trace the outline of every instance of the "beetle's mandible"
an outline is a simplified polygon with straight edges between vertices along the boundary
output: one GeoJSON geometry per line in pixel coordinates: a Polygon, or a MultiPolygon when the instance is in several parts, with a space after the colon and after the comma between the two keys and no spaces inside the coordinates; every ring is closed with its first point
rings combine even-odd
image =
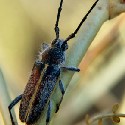
{"type": "Polygon", "coordinates": [[[52,103],[51,100],[51,96],[56,87],[59,86],[62,96],[60,100],[59,104],[57,104],[56,111],[54,112],[57,112],[59,108],[61,102],[63,98],[63,96],[65,92],[63,84],[60,78],[60,70],[63,69],[77,72],[81,71],[78,68],[71,66],[62,66],[62,64],[64,65],[65,63],[65,52],[68,48],[67,40],[68,41],[75,37],[75,36],[82,25],[83,23],[86,19],[88,15],[95,6],[99,0],[96,1],[88,12],[83,18],[74,32],[70,35],[64,40],[61,40],[59,37],[59,29],[58,25],[62,8],[63,0],[60,0],[60,5],[58,9],[57,18],[56,22],[55,27],[56,38],[51,42],[51,45],[44,44],[43,46],[44,50],[43,51],[40,55],[41,58],[36,61],[35,62],[32,71],[31,75],[24,91],[24,93],[15,98],[8,107],[12,124],[12,125],[16,125],[15,124],[11,111],[12,108],[21,100],[20,106],[19,109],[19,117],[21,121],[26,123],[28,125],[34,124],[39,118],[41,114],[44,110],[47,104],[48,106],[46,118],[46,124],[48,124],[50,120],[51,107],[52,103]]]}

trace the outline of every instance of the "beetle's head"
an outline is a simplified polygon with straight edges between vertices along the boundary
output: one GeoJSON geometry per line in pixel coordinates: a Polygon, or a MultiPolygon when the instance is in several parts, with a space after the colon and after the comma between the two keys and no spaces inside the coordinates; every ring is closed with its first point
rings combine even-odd
{"type": "Polygon", "coordinates": [[[56,39],[52,41],[52,47],[55,47],[61,49],[63,51],[67,50],[68,48],[68,46],[67,42],[63,41],[65,40],[56,39]]]}

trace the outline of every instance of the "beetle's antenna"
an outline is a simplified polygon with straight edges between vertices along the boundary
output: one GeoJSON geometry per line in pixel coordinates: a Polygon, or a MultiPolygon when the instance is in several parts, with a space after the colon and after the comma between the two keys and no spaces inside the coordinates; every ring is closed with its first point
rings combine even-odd
{"type": "Polygon", "coordinates": [[[60,17],[60,15],[62,8],[63,0],[61,0],[60,3],[60,5],[58,9],[57,19],[56,22],[55,27],[56,39],[60,38],[59,37],[59,29],[58,25],[60,17]]]}
{"type": "Polygon", "coordinates": [[[66,42],[75,37],[75,36],[79,30],[83,23],[86,19],[88,15],[89,15],[92,10],[96,5],[99,0],[97,0],[92,6],[90,10],[88,12],[83,18],[81,22],[79,24],[75,31],[67,37],[64,41],[65,42],[66,42]]]}

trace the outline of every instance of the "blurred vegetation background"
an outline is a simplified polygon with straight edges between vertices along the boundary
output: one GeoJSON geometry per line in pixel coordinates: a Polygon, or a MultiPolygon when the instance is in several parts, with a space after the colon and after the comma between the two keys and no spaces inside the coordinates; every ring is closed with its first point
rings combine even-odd
{"type": "MultiPolygon", "coordinates": [[[[119,111],[125,113],[124,105],[125,103],[124,97],[125,87],[125,57],[124,59],[125,51],[125,14],[122,14],[117,17],[104,23],[100,30],[79,66],[81,72],[74,75],[71,82],[68,87],[59,111],[54,117],[51,124],[58,125],[82,125],[86,114],[94,114],[102,112],[110,111],[115,103],[119,103],[121,107],[119,111]]],[[[0,68],[1,72],[0,89],[0,125],[4,125],[3,121],[4,119],[5,125],[8,125],[7,116],[9,120],[9,115],[4,113],[3,107],[8,105],[13,98],[22,93],[26,84],[32,68],[34,62],[37,57],[38,53],[43,42],[49,43],[55,38],[54,27],[56,19],[57,10],[59,5],[60,0],[26,0],[0,0],[0,68]]],[[[74,0],[76,1],[68,0],[64,0],[63,8],[59,25],[60,28],[61,38],[66,38],[69,34],[73,32],[83,17],[89,9],[94,1],[95,0],[74,0]]],[[[18,109],[19,105],[17,105],[15,109],[17,120],[18,118],[18,109]]],[[[110,119],[109,121],[105,121],[105,125],[113,124],[110,119]]],[[[124,119],[122,119],[120,123],[121,125],[125,125],[124,119]]],[[[19,124],[21,125],[20,121],[18,120],[19,124]]]]}

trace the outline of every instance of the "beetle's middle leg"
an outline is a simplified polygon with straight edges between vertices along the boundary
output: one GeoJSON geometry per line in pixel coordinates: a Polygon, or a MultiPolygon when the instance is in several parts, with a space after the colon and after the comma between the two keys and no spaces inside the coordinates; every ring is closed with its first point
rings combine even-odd
{"type": "MultiPolygon", "coordinates": [[[[59,87],[62,94],[62,96],[59,103],[56,105],[56,109],[55,113],[57,113],[59,109],[61,103],[63,99],[63,94],[64,96],[65,92],[64,86],[61,80],[59,80],[59,87]]],[[[80,69],[75,67],[67,66],[62,66],[61,69],[66,70],[78,72],[80,71],[80,69]]]]}

